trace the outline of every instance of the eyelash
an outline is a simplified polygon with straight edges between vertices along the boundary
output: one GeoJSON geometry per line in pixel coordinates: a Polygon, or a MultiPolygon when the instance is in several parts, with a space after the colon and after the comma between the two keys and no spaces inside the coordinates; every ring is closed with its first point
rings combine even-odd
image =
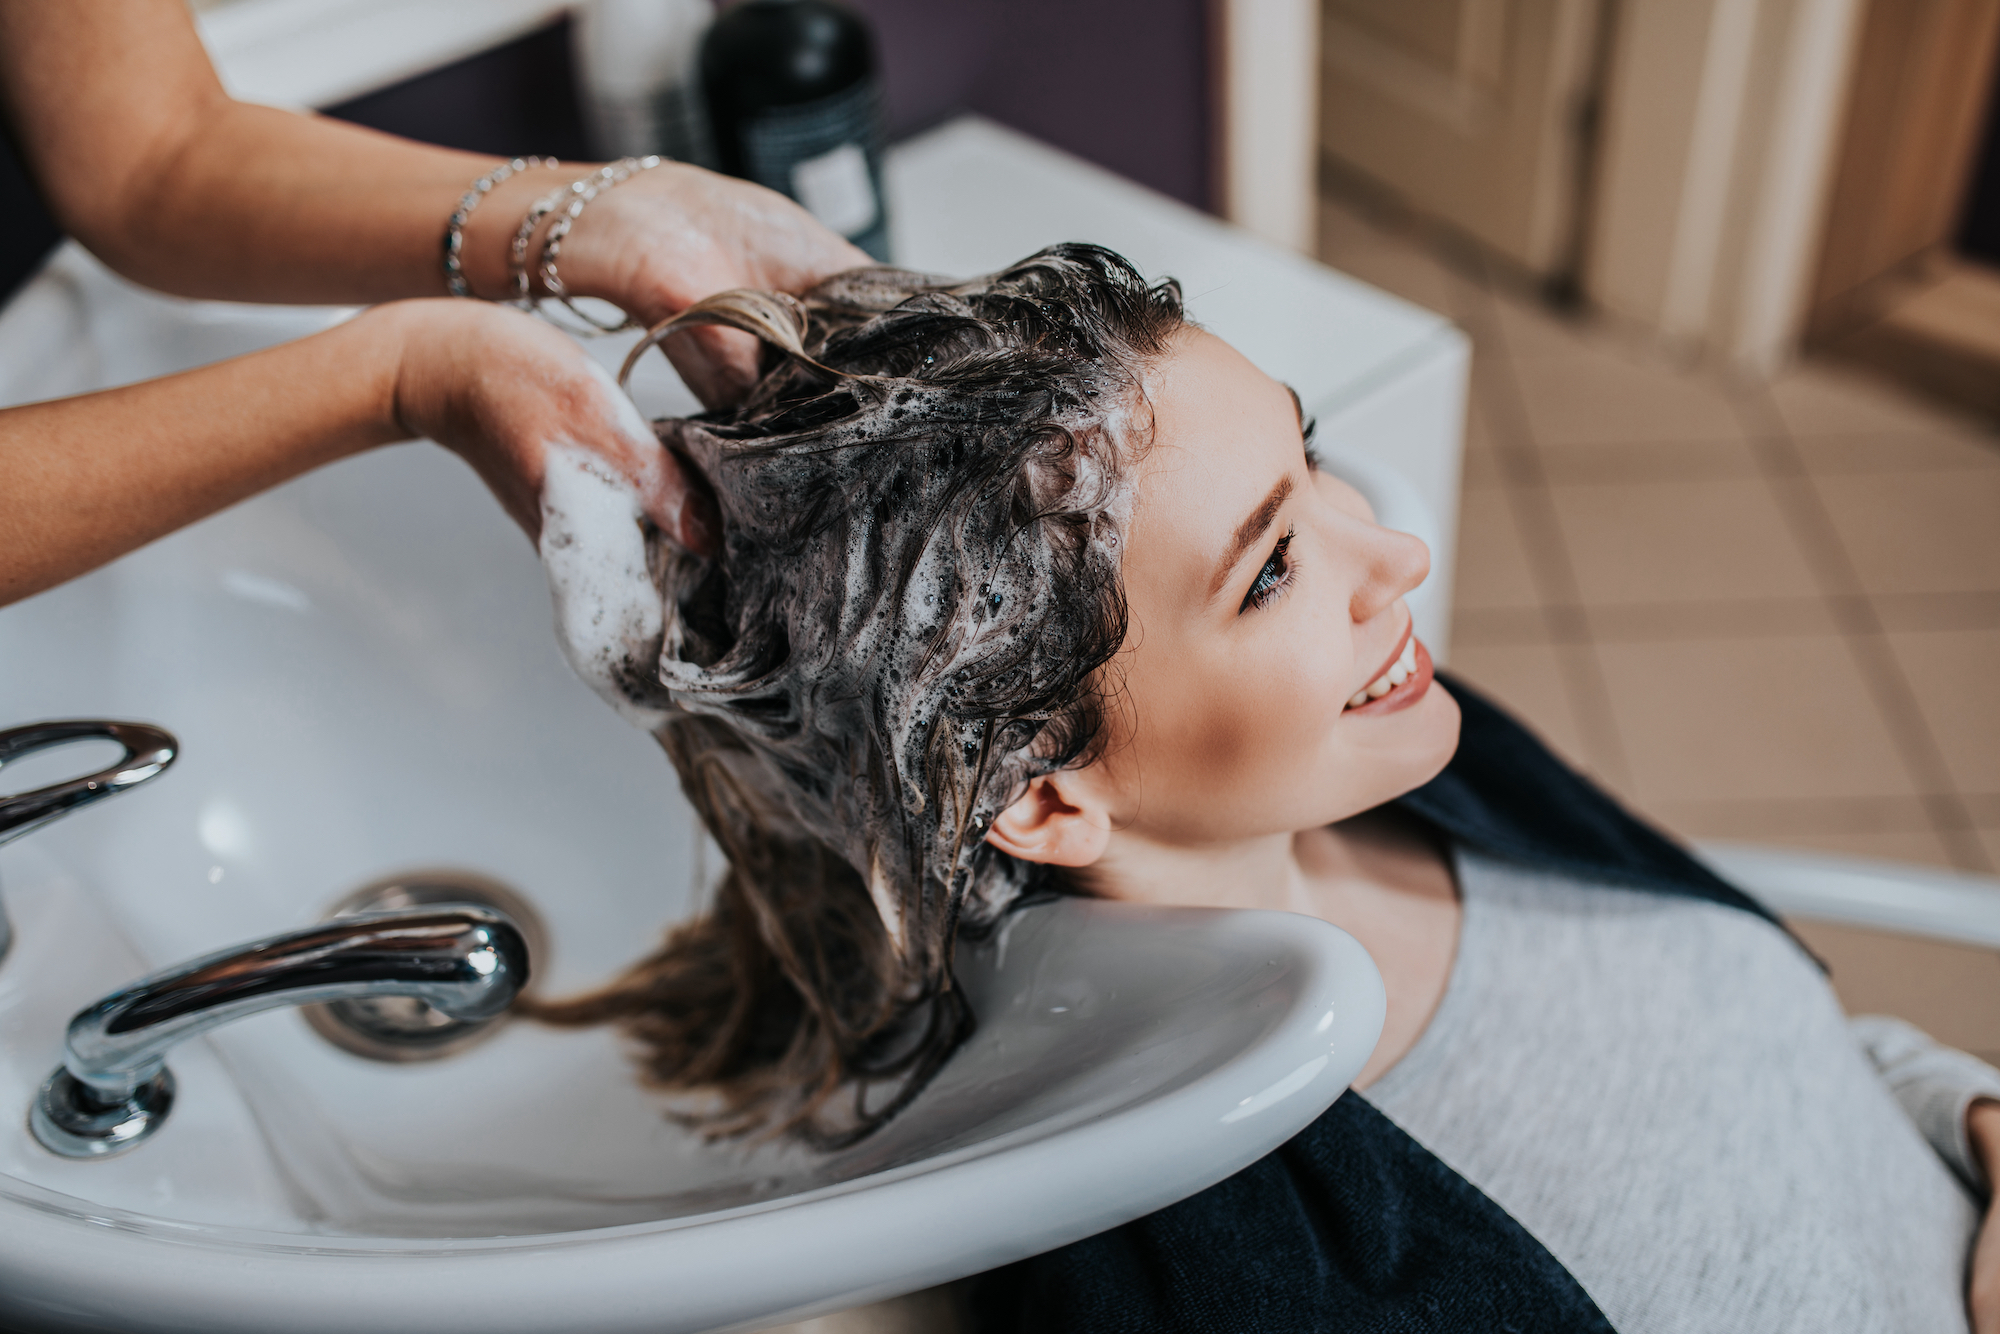
{"type": "Polygon", "coordinates": [[[1280,597],[1293,583],[1298,569],[1297,561],[1289,557],[1288,549],[1296,534],[1296,528],[1288,528],[1284,537],[1278,542],[1256,577],[1239,610],[1239,614],[1255,609],[1265,609],[1280,597]]]}

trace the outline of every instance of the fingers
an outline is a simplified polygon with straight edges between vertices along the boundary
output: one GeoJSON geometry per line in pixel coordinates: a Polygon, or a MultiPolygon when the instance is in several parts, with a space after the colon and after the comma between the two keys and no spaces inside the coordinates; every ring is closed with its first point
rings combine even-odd
{"type": "Polygon", "coordinates": [[[693,554],[712,557],[719,554],[723,532],[719,511],[713,494],[706,483],[663,449],[659,472],[660,486],[642,492],[642,501],[648,516],[669,540],[693,554]]]}
{"type": "Polygon", "coordinates": [[[563,265],[566,286],[574,292],[608,299],[649,326],[716,292],[740,286],[797,292],[835,273],[875,262],[869,256],[824,226],[790,198],[764,187],[683,164],[670,164],[605,194],[584,212],[565,243],[563,265]]]}
{"type": "Polygon", "coordinates": [[[752,336],[738,330],[707,326],[676,333],[662,348],[691,392],[708,408],[726,407],[741,401],[758,382],[762,345],[752,336]]]}
{"type": "Polygon", "coordinates": [[[549,446],[547,479],[543,496],[543,536],[538,548],[555,602],[558,637],[574,670],[629,720],[649,732],[665,721],[663,692],[649,682],[661,648],[664,609],[650,575],[645,539],[633,513],[636,498],[628,479],[617,475],[594,452],[559,443],[549,446]]]}
{"type": "Polygon", "coordinates": [[[837,273],[856,268],[871,267],[882,262],[840,237],[832,252],[817,266],[820,270],[814,278],[801,286],[806,286],[837,273]]]}
{"type": "MultiPolygon", "coordinates": [[[[438,300],[382,308],[401,330],[393,419],[410,434],[428,438],[464,457],[531,541],[540,542],[547,508],[550,458],[560,452],[591,459],[605,478],[615,478],[663,535],[687,551],[708,556],[719,550],[723,529],[715,499],[703,480],[671,455],[609,373],[562,332],[518,312],[493,306],[438,300]]],[[[708,363],[713,384],[727,384],[732,367],[708,363]]]]}
{"type": "Polygon", "coordinates": [[[704,480],[663,446],[630,400],[602,367],[578,351],[574,360],[588,381],[596,408],[594,430],[566,432],[567,439],[602,461],[633,488],[643,514],[673,543],[697,555],[712,555],[719,550],[723,529],[715,498],[704,480]]]}

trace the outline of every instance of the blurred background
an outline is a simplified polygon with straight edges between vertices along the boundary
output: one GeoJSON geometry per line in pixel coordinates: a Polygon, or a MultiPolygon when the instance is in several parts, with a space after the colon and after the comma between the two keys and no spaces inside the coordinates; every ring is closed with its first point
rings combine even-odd
{"type": "MultiPolygon", "coordinates": [[[[891,144],[970,111],[1447,316],[1474,345],[1449,666],[1506,702],[1608,787],[1684,837],[1772,843],[1996,873],[2000,857],[2000,0],[847,0],[871,34],[879,136],[891,144]]],[[[199,0],[204,34],[234,92],[469,150],[578,158],[657,150],[702,157],[697,56],[710,0],[199,0]]],[[[1851,1001],[1903,1010],[1961,1046],[2000,1055],[2000,955],[1814,928],[1851,1001]]],[[[15,288],[59,238],[10,155],[0,155],[5,290],[15,288]]]]}

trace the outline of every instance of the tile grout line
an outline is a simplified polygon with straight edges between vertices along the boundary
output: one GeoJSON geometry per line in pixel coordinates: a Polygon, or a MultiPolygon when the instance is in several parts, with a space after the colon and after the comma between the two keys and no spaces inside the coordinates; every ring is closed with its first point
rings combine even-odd
{"type": "MultiPolygon", "coordinates": [[[[1654,441],[1637,454],[1599,459],[1582,443],[1545,447],[1532,426],[1522,363],[1557,351],[1592,350],[1588,337],[1575,350],[1517,346],[1492,267],[1479,256],[1450,263],[1403,235],[1376,234],[1386,250],[1423,252],[1445,281],[1441,301],[1427,294],[1419,303],[1440,308],[1475,335],[1478,369],[1471,398],[1487,420],[1488,464],[1476,486],[1505,488],[1537,605],[1485,609],[1494,643],[1545,644],[1557,650],[1558,681],[1592,747],[1629,787],[1630,764],[1599,647],[1605,643],[1687,638],[1686,630],[1662,626],[1653,631],[1614,616],[1608,624],[1582,600],[1577,568],[1553,504],[1558,484],[1646,484],[1756,478],[1779,505],[1785,526],[1804,549],[1817,592],[1796,601],[1820,607],[1828,631],[1839,635],[1906,773],[1917,779],[1907,819],[1915,816],[1958,865],[1986,869],[1998,858],[1982,845],[1975,799],[2000,802],[2000,796],[1960,792],[1907,673],[1888,639],[1888,625],[1917,618],[2000,623],[2000,617],[1982,604],[1955,605],[1887,601],[1862,589],[1840,532],[1805,460],[1806,447],[1779,417],[1777,433],[1749,428],[1749,406],[1740,392],[1720,394],[1734,417],[1743,458],[1667,459],[1654,441]],[[1830,591],[1844,577],[1850,592],[1830,591]]],[[[1775,403],[1766,390],[1762,407],[1775,416],[1775,403]]]]}
{"type": "Polygon", "coordinates": [[[1795,439],[1766,386],[1732,398],[1767,487],[1804,552],[1836,626],[1928,814],[1933,830],[1960,868],[1990,873],[1995,871],[1911,683],[1894,656],[1882,620],[1861,581],[1836,524],[1826,508],[1795,439]]]}
{"type": "MultiPolygon", "coordinates": [[[[1598,661],[1580,591],[1526,413],[1524,393],[1517,379],[1501,320],[1491,315],[1487,327],[1490,343],[1499,350],[1488,371],[1487,424],[1508,503],[1520,533],[1541,604],[1541,617],[1551,642],[1584,650],[1557,655],[1558,669],[1585,735],[1585,747],[1602,753],[1591,757],[1605,768],[1616,785],[1628,792],[1632,790],[1632,773],[1608,687],[1598,661]]],[[[1489,306],[1493,301],[1492,277],[1482,265],[1475,289],[1489,306]]]]}

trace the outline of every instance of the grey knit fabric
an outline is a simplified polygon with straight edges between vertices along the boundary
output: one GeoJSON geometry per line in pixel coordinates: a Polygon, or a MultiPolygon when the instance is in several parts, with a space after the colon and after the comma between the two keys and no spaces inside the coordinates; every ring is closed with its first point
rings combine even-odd
{"type": "Polygon", "coordinates": [[[1981,1212],[1962,1176],[1970,1165],[1958,1121],[1970,1097],[2000,1087],[2000,1075],[1972,1058],[1936,1047],[1914,1029],[1874,1020],[1851,1027],[1817,968],[1783,933],[1747,913],[1703,902],[1590,886],[1467,855],[1458,864],[1465,911],[1459,948],[1444,1000],[1417,1045],[1364,1096],[1518,1219],[1566,1266],[1623,1334],[1807,1331],[1964,1331],[1964,1270],[1981,1212]]]}
{"type": "Polygon", "coordinates": [[[1919,1130],[1968,1187],[1983,1196],[1990,1190],[1984,1173],[1973,1155],[1966,1133],[1965,1113],[1971,1101],[1980,1097],[2000,1099],[2000,1071],[1969,1054],[1939,1045],[1912,1024],[1889,1016],[1860,1016],[1851,1022],[1852,1033],[1919,1130]]]}

